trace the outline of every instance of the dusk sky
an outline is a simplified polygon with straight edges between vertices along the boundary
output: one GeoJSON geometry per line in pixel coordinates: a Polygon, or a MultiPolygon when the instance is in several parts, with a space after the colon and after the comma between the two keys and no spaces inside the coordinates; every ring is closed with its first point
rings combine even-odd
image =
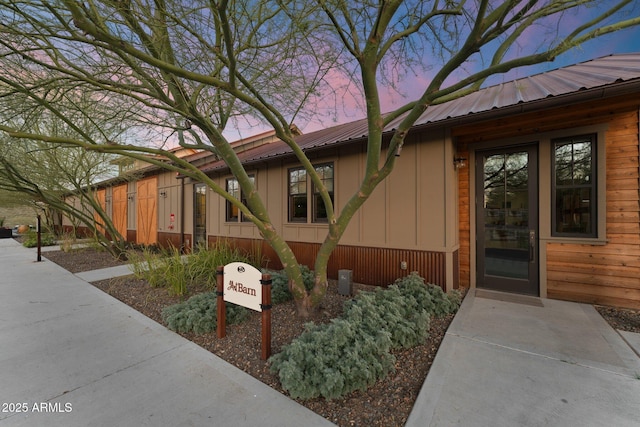
{"type": "MultiPolygon", "coordinates": [[[[516,69],[507,74],[493,76],[484,86],[492,85],[524,77],[616,53],[640,52],[640,26],[602,36],[586,43],[581,46],[559,56],[554,62],[516,69]]],[[[320,129],[354,121],[364,118],[364,110],[358,106],[362,104],[361,100],[349,99],[345,97],[342,101],[342,105],[336,106],[333,116],[329,114],[325,119],[319,119],[309,123],[296,123],[306,134],[320,129]]],[[[405,77],[401,86],[401,92],[415,96],[422,93],[431,76],[420,74],[414,77],[410,76],[405,77]]],[[[381,89],[381,95],[383,111],[390,111],[409,101],[409,98],[404,98],[395,91],[381,89]]],[[[250,126],[244,125],[240,133],[230,130],[225,132],[230,140],[246,137],[263,132],[268,129],[258,126],[250,126]]],[[[575,19],[583,22],[582,18],[570,16],[564,19],[575,19]]],[[[531,43],[540,43],[535,34],[531,43]]],[[[525,39],[522,43],[529,43],[525,39]]]]}

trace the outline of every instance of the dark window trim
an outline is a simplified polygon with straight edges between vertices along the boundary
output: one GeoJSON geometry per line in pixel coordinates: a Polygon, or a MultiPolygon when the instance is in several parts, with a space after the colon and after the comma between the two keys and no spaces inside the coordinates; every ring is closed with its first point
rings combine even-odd
{"type": "MultiPolygon", "coordinates": [[[[225,199],[225,222],[229,223],[244,222],[251,222],[246,219],[240,210],[238,210],[238,214],[235,216],[231,215],[233,207],[230,201],[225,199]]],[[[225,190],[229,193],[229,182],[233,181],[238,185],[237,190],[239,193],[239,198],[241,202],[246,206],[247,202],[246,198],[242,190],[239,185],[237,178],[233,176],[225,179],[225,190]]],[[[253,180],[253,184],[255,188],[256,182],[255,174],[248,174],[249,178],[253,180]]]]}
{"type": "MultiPolygon", "coordinates": [[[[325,224],[329,221],[325,218],[318,218],[318,213],[317,209],[322,202],[317,200],[318,194],[311,180],[306,175],[305,184],[305,193],[291,194],[291,172],[306,169],[303,167],[299,166],[287,169],[287,175],[286,182],[287,188],[288,222],[292,224],[325,224]],[[304,194],[306,214],[305,218],[299,217],[293,218],[294,204],[294,199],[297,195],[299,199],[304,194]]],[[[331,166],[333,171],[333,191],[329,191],[332,201],[335,201],[334,195],[335,193],[335,162],[329,161],[312,165],[314,168],[318,168],[327,166],[331,166]]]]}
{"type": "MultiPolygon", "coordinates": [[[[323,202],[312,182],[311,184],[312,190],[311,194],[312,202],[311,204],[312,208],[312,223],[327,223],[329,218],[318,218],[318,210],[323,202]]],[[[335,169],[334,162],[326,162],[314,165],[315,169],[327,166],[331,166],[333,173],[333,177],[331,178],[333,182],[332,186],[333,190],[328,192],[332,201],[334,201],[335,179],[335,169]]]]}
{"type": "Polygon", "coordinates": [[[309,210],[308,212],[309,182],[308,175],[305,176],[305,193],[300,193],[292,194],[291,192],[292,184],[291,180],[292,172],[297,171],[304,171],[306,172],[305,168],[300,166],[301,167],[296,167],[287,169],[287,176],[286,180],[287,190],[288,222],[293,223],[308,223],[309,210]],[[306,203],[305,210],[305,217],[294,217],[294,200],[297,198],[302,198],[303,194],[306,203]]]}
{"type": "Polygon", "coordinates": [[[565,137],[555,138],[551,139],[551,172],[552,176],[551,185],[551,237],[583,238],[597,239],[599,222],[598,217],[598,174],[597,160],[598,148],[597,133],[590,133],[565,137]],[[586,188],[591,189],[591,197],[589,210],[591,225],[591,230],[589,233],[575,232],[557,232],[557,188],[564,189],[575,189],[586,188]],[[572,144],[580,140],[584,140],[590,138],[591,146],[591,182],[588,184],[556,185],[557,176],[556,169],[556,148],[561,145],[572,144]]]}

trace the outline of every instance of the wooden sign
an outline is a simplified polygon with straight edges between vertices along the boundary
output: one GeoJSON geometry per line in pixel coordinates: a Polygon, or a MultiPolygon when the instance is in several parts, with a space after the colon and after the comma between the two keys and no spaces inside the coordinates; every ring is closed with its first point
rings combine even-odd
{"type": "Polygon", "coordinates": [[[271,354],[271,286],[272,282],[270,274],[262,274],[254,267],[244,263],[236,262],[223,266],[219,266],[216,271],[217,279],[217,336],[221,339],[226,336],[226,301],[233,303],[261,312],[262,333],[261,350],[261,360],[267,360],[271,354]]]}
{"type": "Polygon", "coordinates": [[[224,266],[224,300],[256,311],[261,312],[262,296],[262,287],[260,282],[263,274],[257,269],[249,264],[238,262],[234,262],[224,266]]]}

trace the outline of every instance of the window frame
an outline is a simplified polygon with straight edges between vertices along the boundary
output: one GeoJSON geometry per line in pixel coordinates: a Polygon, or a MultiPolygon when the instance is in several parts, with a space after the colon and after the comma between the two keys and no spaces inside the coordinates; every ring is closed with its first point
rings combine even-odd
{"type": "MultiPolygon", "coordinates": [[[[250,222],[242,213],[239,209],[232,204],[229,200],[225,199],[225,222],[227,223],[250,222]],[[232,215],[234,209],[237,210],[237,215],[232,215]]],[[[236,191],[238,195],[236,198],[240,200],[243,205],[247,206],[247,200],[245,195],[240,186],[237,178],[233,176],[225,179],[225,191],[231,194],[229,184],[234,181],[237,188],[233,190],[235,195],[236,191]]],[[[250,180],[252,180],[255,188],[256,185],[256,174],[248,174],[250,180]]]]}
{"type": "Polygon", "coordinates": [[[288,216],[288,222],[293,223],[307,223],[309,214],[308,208],[309,186],[309,181],[307,172],[304,167],[287,168],[287,194],[288,216]],[[292,183],[292,172],[304,172],[305,177],[304,182],[304,193],[300,192],[292,193],[292,189],[294,186],[299,187],[303,180],[297,180],[292,183]],[[294,216],[296,209],[295,210],[296,200],[304,198],[304,206],[305,214],[304,218],[301,216],[294,216]]]}
{"type": "MultiPolygon", "coordinates": [[[[554,138],[550,139],[551,154],[550,158],[551,162],[551,231],[551,237],[586,239],[597,239],[599,231],[599,201],[598,182],[599,178],[598,161],[598,133],[593,133],[583,134],[554,138]],[[589,204],[588,212],[590,217],[590,232],[576,232],[558,231],[558,226],[557,197],[558,190],[579,190],[581,189],[589,189],[591,194],[589,204]],[[585,142],[588,140],[590,144],[590,179],[588,184],[581,183],[563,184],[557,184],[557,159],[556,155],[558,147],[565,145],[573,145],[580,142],[585,142]]],[[[575,164],[574,150],[572,147],[572,158],[571,163],[572,171],[575,164]]]]}
{"type": "MultiPolygon", "coordinates": [[[[328,224],[328,218],[320,216],[319,211],[323,204],[322,200],[315,186],[309,177],[304,167],[299,166],[287,169],[287,215],[288,223],[293,224],[328,224]],[[295,210],[296,200],[304,200],[304,217],[300,216],[294,216],[295,210]],[[293,173],[304,171],[305,179],[301,179],[294,182],[292,180],[293,173]],[[299,191],[292,193],[292,189],[302,185],[305,192],[299,191]]],[[[324,172],[321,179],[324,181],[332,180],[332,184],[329,193],[332,200],[335,204],[335,162],[329,161],[312,165],[316,169],[323,168],[330,166],[332,173],[330,178],[324,178],[324,172]]]]}
{"type": "MultiPolygon", "coordinates": [[[[311,190],[312,223],[328,223],[328,218],[326,215],[326,208],[324,209],[325,217],[319,217],[319,209],[324,208],[324,203],[316,186],[311,182],[312,192],[311,190]]],[[[320,180],[326,184],[330,179],[331,183],[331,189],[329,193],[332,203],[334,203],[335,177],[335,169],[333,161],[315,165],[314,168],[317,172],[319,168],[331,167],[331,178],[325,178],[323,173],[320,180]]]]}

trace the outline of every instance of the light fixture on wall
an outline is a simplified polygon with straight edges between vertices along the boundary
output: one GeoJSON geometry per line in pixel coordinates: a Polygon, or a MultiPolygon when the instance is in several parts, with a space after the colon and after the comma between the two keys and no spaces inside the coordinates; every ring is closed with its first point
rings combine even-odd
{"type": "Polygon", "coordinates": [[[460,157],[454,156],[453,161],[455,170],[456,169],[457,170],[463,168],[467,166],[467,159],[463,157],[460,157]]]}

